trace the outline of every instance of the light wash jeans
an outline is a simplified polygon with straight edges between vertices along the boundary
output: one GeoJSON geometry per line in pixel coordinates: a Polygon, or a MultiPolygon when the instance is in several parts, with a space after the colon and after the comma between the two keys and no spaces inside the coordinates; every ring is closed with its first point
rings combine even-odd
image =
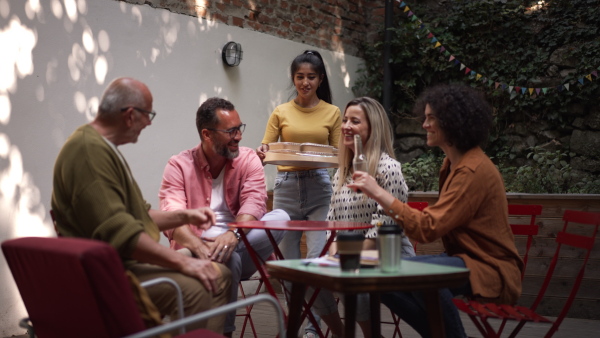
{"type": "MultiPolygon", "coordinates": [[[[325,221],[328,212],[332,191],[330,177],[326,169],[314,169],[305,171],[283,172],[278,172],[275,182],[273,208],[286,210],[292,220],[304,220],[325,221]]],[[[279,245],[281,252],[286,259],[300,259],[300,242],[303,231],[288,231],[279,245]]],[[[307,258],[318,257],[326,242],[326,231],[305,231],[307,248],[307,258]]],[[[335,301],[323,304],[318,297],[313,308],[317,313],[328,314],[338,310],[335,301]]],[[[304,331],[316,332],[310,320],[304,331]]],[[[291,283],[285,283],[287,290],[291,288],[291,283]]],[[[315,314],[315,319],[319,322],[320,318],[315,314]]],[[[307,299],[313,293],[307,292],[307,299]]],[[[321,290],[320,294],[327,291],[321,290]]],[[[327,298],[334,300],[332,296],[327,298]]]]}
{"type": "MultiPolygon", "coordinates": [[[[381,296],[381,301],[397,315],[418,332],[421,336],[426,338],[431,337],[431,334],[424,302],[423,296],[421,292],[395,292],[385,294],[381,296]]],[[[457,337],[462,338],[466,336],[459,313],[452,300],[455,295],[472,295],[470,283],[465,284],[465,285],[455,289],[449,289],[447,288],[439,290],[441,307],[446,337],[450,338],[457,337]]],[[[406,260],[437,264],[458,267],[466,267],[465,262],[459,257],[452,257],[444,253],[439,255],[428,255],[411,257],[407,257],[406,260]]]]}
{"type": "MultiPolygon", "coordinates": [[[[225,265],[231,270],[232,276],[232,280],[230,302],[237,301],[238,295],[239,281],[251,277],[257,270],[257,269],[248,252],[243,242],[241,240],[236,247],[236,249],[232,254],[230,259],[225,265]]],[[[253,229],[246,234],[246,236],[254,250],[262,260],[266,260],[273,252],[273,247],[269,240],[265,230],[253,229]]],[[[261,221],[274,220],[290,220],[288,215],[284,210],[276,209],[262,216],[261,221]]],[[[226,333],[235,331],[235,310],[227,314],[224,331],[226,333]]],[[[275,240],[279,243],[284,236],[285,231],[271,231],[275,240]]]]}

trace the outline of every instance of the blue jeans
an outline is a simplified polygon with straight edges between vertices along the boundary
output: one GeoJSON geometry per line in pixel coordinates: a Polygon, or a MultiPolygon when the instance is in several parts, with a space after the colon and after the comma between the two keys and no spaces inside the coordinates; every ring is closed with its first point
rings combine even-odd
{"type": "MultiPolygon", "coordinates": [[[[332,191],[330,177],[326,169],[315,169],[311,170],[287,172],[278,172],[275,182],[273,208],[285,210],[292,220],[308,220],[321,221],[325,220],[328,212],[332,191]]],[[[300,241],[303,233],[299,231],[288,231],[279,245],[280,250],[286,259],[300,259],[300,241]]],[[[326,231],[306,231],[307,258],[318,257],[326,242],[326,231]]],[[[325,312],[329,312],[332,307],[338,308],[334,300],[332,304],[326,304],[325,312]]],[[[314,332],[316,331],[310,322],[304,330],[314,332]]],[[[287,289],[291,287],[291,283],[285,283],[287,289]]],[[[320,318],[315,315],[318,323],[320,318]]],[[[315,303],[319,303],[318,299],[315,303]]]]}
{"type": "MultiPolygon", "coordinates": [[[[427,338],[431,336],[428,320],[423,297],[422,292],[393,292],[381,296],[382,302],[423,337],[427,338]]],[[[459,313],[452,300],[455,295],[472,295],[470,283],[465,284],[465,285],[455,289],[440,289],[439,293],[446,337],[450,338],[454,337],[458,337],[462,338],[466,336],[459,313]]],[[[427,255],[403,258],[406,260],[437,264],[449,266],[466,267],[465,263],[461,258],[449,256],[445,253],[438,255],[427,255]]]]}

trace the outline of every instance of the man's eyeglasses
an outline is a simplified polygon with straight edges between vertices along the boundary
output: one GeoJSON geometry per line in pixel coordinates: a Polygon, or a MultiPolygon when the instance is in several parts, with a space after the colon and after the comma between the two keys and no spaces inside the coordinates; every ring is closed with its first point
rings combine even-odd
{"type": "Polygon", "coordinates": [[[240,126],[231,128],[226,130],[220,129],[209,128],[205,128],[205,129],[213,131],[217,131],[221,132],[228,133],[231,138],[234,138],[237,134],[239,131],[240,135],[244,132],[246,125],[247,124],[241,124],[240,126]]]}
{"type": "Polygon", "coordinates": [[[156,112],[154,111],[150,111],[136,107],[132,107],[134,106],[130,107],[127,107],[121,108],[121,112],[125,111],[130,108],[139,111],[143,113],[148,114],[150,121],[152,121],[156,115],[156,112]]]}

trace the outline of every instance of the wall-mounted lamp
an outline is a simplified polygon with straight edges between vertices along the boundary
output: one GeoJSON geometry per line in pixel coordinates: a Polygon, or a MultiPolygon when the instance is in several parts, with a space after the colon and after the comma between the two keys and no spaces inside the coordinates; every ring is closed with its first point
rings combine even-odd
{"type": "Polygon", "coordinates": [[[222,58],[225,63],[226,64],[231,67],[238,66],[243,58],[243,53],[242,49],[241,44],[231,41],[223,47],[222,54],[222,58]]]}

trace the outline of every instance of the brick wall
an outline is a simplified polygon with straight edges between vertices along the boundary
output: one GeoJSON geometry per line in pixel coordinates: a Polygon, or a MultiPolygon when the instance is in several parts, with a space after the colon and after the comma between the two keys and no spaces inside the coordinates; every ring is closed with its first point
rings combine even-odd
{"type": "Polygon", "coordinates": [[[211,0],[119,0],[135,4],[145,4],[157,8],[167,9],[173,12],[197,17],[263,33],[329,50],[340,52],[360,57],[360,45],[366,41],[372,41],[379,25],[383,25],[384,0],[211,0]]]}

